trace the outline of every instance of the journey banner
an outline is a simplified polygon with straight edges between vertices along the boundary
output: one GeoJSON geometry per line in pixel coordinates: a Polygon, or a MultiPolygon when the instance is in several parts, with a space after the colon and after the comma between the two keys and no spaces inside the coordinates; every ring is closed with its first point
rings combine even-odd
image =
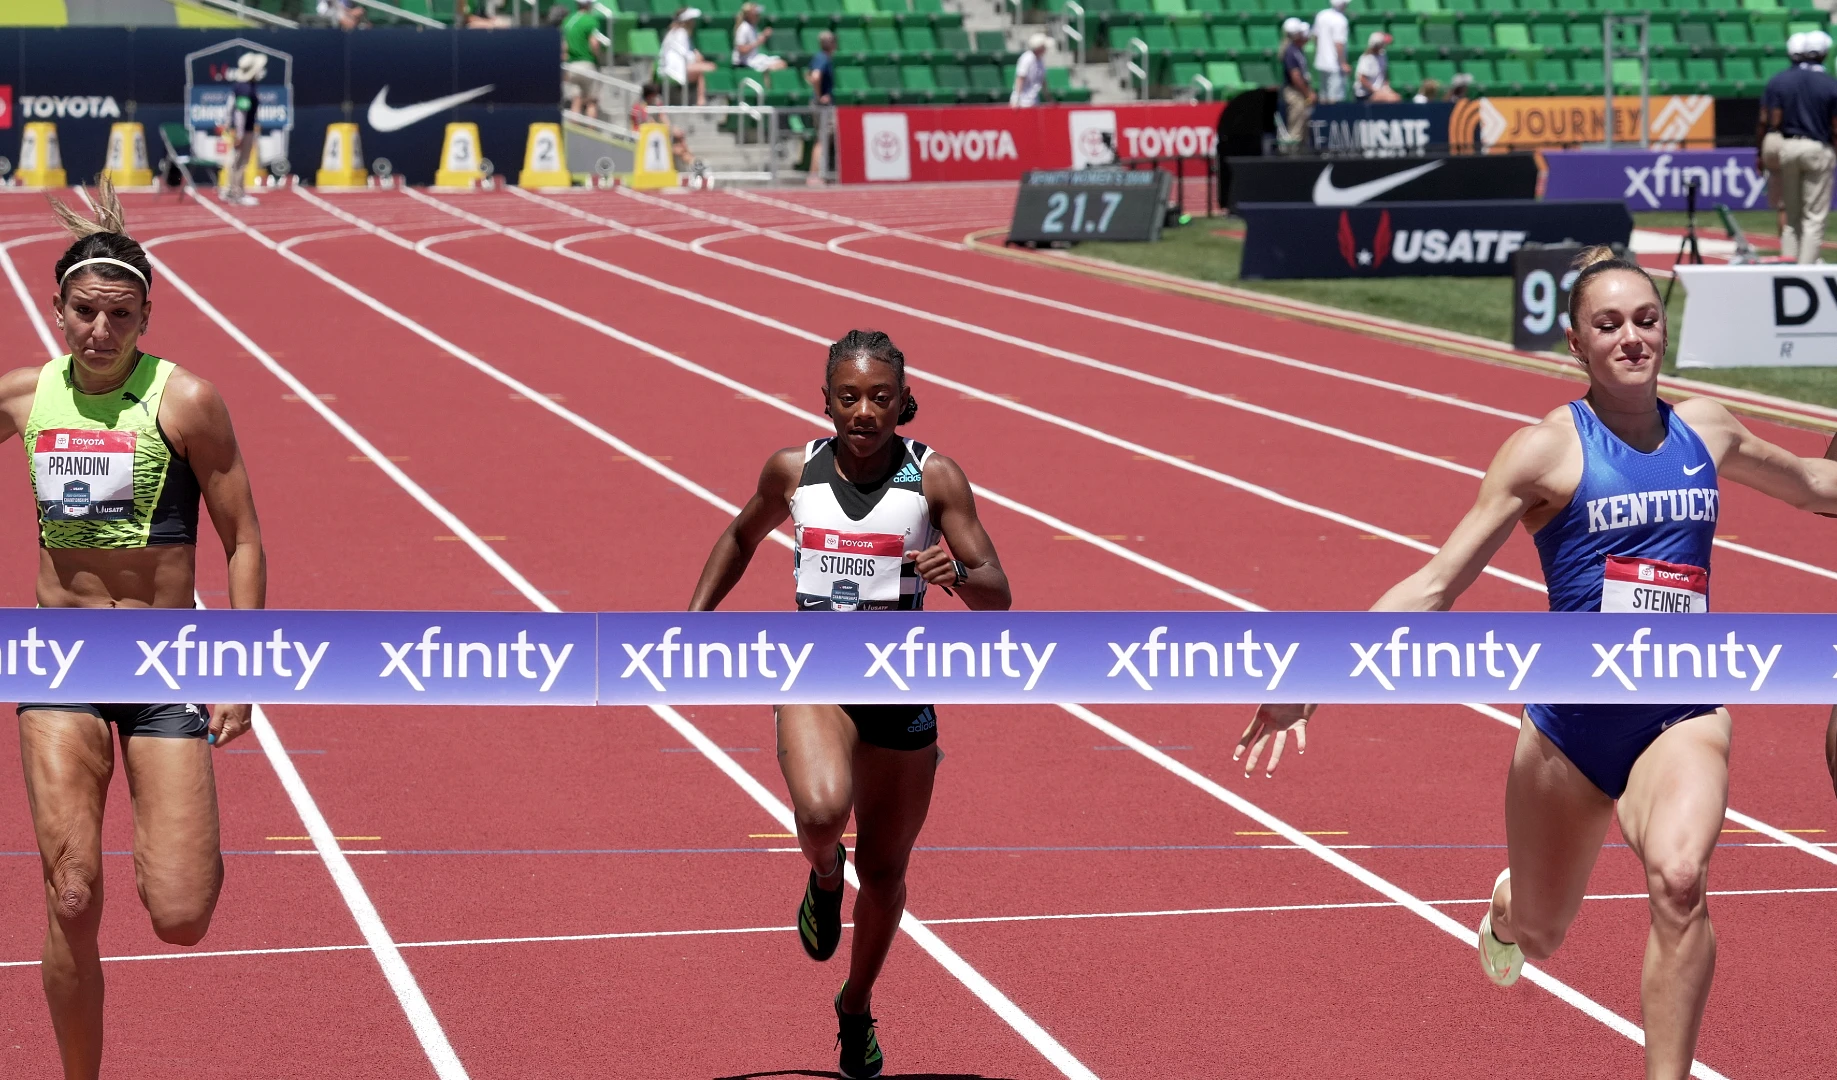
{"type": "MultiPolygon", "coordinates": [[[[1366,703],[1827,703],[1837,696],[1837,615],[1699,614],[1708,593],[1632,576],[1613,584],[1629,613],[1113,612],[774,612],[543,614],[539,613],[10,609],[0,613],[0,691],[23,701],[489,705],[673,705],[798,703],[1239,703],[1267,701],[1366,703]]],[[[1658,515],[1689,518],[1715,512],[1705,489],[1679,489],[1605,498],[1588,513],[1609,530],[1658,515]]]]}
{"type": "MultiPolygon", "coordinates": [[[[1449,123],[1449,141],[1454,152],[1524,150],[1603,143],[1607,133],[1605,98],[1599,95],[1588,97],[1485,97],[1457,102],[1449,123]]],[[[1649,99],[1649,129],[1651,144],[1662,148],[1693,147],[1709,148],[1715,145],[1715,100],[1707,95],[1652,95],[1649,99]]],[[[1636,146],[1640,139],[1640,101],[1637,95],[1615,97],[1613,138],[1619,143],[1636,146]]]]}

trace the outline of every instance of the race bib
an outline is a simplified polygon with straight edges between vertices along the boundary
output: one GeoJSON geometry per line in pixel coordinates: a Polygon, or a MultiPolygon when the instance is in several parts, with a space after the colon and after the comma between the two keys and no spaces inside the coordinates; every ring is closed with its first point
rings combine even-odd
{"type": "Polygon", "coordinates": [[[1604,612],[1652,614],[1685,613],[1705,613],[1709,611],[1707,570],[1699,567],[1634,557],[1607,556],[1600,609],[1604,612]]]}
{"type": "Polygon", "coordinates": [[[43,521],[103,521],[128,520],[132,516],[135,496],[133,466],[138,434],[132,432],[56,429],[40,431],[33,451],[36,495],[43,521]]]}
{"type": "Polygon", "coordinates": [[[901,570],[905,552],[903,536],[895,534],[841,532],[807,527],[801,531],[797,567],[797,591],[800,607],[843,611],[897,608],[901,597],[901,570]]]}

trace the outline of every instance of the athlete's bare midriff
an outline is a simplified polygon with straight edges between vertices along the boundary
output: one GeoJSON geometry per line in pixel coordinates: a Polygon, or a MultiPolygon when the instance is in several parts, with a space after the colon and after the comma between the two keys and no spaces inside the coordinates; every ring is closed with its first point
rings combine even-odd
{"type": "Polygon", "coordinates": [[[60,549],[42,548],[36,585],[37,603],[42,607],[144,607],[185,608],[194,607],[196,545],[172,544],[128,550],[60,549]]]}

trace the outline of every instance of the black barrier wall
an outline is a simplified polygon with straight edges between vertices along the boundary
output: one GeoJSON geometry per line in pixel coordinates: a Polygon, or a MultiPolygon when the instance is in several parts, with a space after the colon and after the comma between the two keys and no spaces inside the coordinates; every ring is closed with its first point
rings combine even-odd
{"type": "MultiPolygon", "coordinates": [[[[295,172],[310,178],[319,159],[328,123],[359,122],[367,161],[387,156],[398,175],[417,183],[432,182],[447,121],[478,122],[484,154],[502,171],[514,173],[521,164],[529,123],[558,119],[560,36],[555,28],[448,31],[379,28],[356,33],[325,29],[278,31],[88,28],[0,28],[0,101],[10,95],[13,107],[0,116],[0,153],[16,161],[23,123],[37,119],[56,122],[65,166],[73,183],[93,176],[102,169],[110,123],[129,119],[146,124],[151,155],[158,158],[156,124],[185,120],[187,55],[236,40],[291,58],[293,124],[287,153],[295,172]],[[491,88],[445,109],[415,108],[484,88],[491,88]]],[[[282,65],[271,61],[268,83],[277,80],[282,65]]],[[[224,50],[230,63],[239,52],[224,50]]]]}
{"type": "Polygon", "coordinates": [[[1380,203],[1344,209],[1288,204],[1241,204],[1236,211],[1248,223],[1240,276],[1259,279],[1430,276],[1506,276],[1512,273],[1512,255],[1527,243],[1627,243],[1633,221],[1623,202],[1598,200],[1551,203],[1523,200],[1380,203]]]}
{"type": "Polygon", "coordinates": [[[1426,157],[1329,159],[1282,157],[1237,157],[1228,159],[1229,190],[1225,194],[1225,202],[1234,212],[1239,203],[1299,203],[1336,207],[1353,206],[1373,202],[1533,199],[1536,195],[1538,169],[1535,154],[1431,155],[1426,157]]]}

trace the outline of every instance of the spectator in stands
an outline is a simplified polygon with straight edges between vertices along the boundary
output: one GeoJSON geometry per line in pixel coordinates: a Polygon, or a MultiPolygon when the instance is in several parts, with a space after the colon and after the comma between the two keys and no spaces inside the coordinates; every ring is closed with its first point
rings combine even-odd
{"type": "MultiPolygon", "coordinates": [[[[1778,233],[1784,235],[1786,224],[1783,199],[1782,171],[1780,155],[1783,139],[1776,122],[1772,120],[1772,110],[1780,105],[1779,89],[1784,70],[1770,78],[1763,91],[1757,129],[1757,168],[1766,176],[1768,183],[1768,204],[1776,213],[1778,233]]],[[[1789,36],[1787,47],[1789,69],[1803,63],[1808,32],[1796,32],[1789,36]]]]}
{"type": "Polygon", "coordinates": [[[1442,88],[1438,80],[1431,78],[1424,78],[1412,98],[1412,102],[1416,104],[1427,104],[1441,99],[1442,88]]]}
{"type": "Polygon", "coordinates": [[[575,9],[561,25],[564,53],[564,91],[571,110],[595,118],[599,116],[599,86],[595,78],[603,61],[605,45],[610,44],[594,0],[575,0],[575,9]]]}
{"type": "Polygon", "coordinates": [[[316,9],[319,16],[341,29],[350,30],[369,27],[370,23],[363,7],[354,0],[319,0],[316,9]]]}
{"type": "Polygon", "coordinates": [[[1031,107],[1039,104],[1045,84],[1046,67],[1044,55],[1050,45],[1050,40],[1044,33],[1036,33],[1029,38],[1027,51],[1021,54],[1017,63],[1014,85],[1011,89],[1010,105],[1016,107],[1031,107]]]}
{"type": "Polygon", "coordinates": [[[1350,32],[1349,18],[1344,14],[1350,0],[1330,0],[1330,6],[1317,13],[1312,28],[1312,35],[1316,46],[1314,66],[1319,75],[1319,99],[1326,103],[1337,103],[1347,100],[1348,81],[1352,71],[1348,44],[1350,32]]]}
{"type": "Polygon", "coordinates": [[[1358,61],[1354,93],[1357,100],[1372,103],[1395,103],[1401,101],[1401,97],[1388,83],[1388,61],[1386,50],[1392,39],[1389,34],[1380,31],[1369,34],[1367,48],[1358,61]]]}
{"type": "Polygon", "coordinates": [[[662,88],[653,80],[642,87],[641,98],[632,104],[629,115],[630,123],[634,132],[647,123],[663,123],[671,131],[672,154],[676,168],[680,171],[692,168],[695,160],[686,143],[686,137],[683,132],[668,124],[667,119],[653,116],[650,109],[659,103],[662,88]]]}
{"type": "Polygon", "coordinates": [[[785,69],[788,65],[782,57],[765,54],[764,46],[774,32],[772,27],[759,28],[762,7],[750,1],[742,5],[735,22],[732,34],[733,47],[731,63],[734,68],[749,69],[764,75],[769,86],[769,73],[785,69]]]}
{"type": "Polygon", "coordinates": [[[1304,48],[1310,36],[1309,24],[1299,18],[1291,17],[1285,20],[1282,27],[1286,40],[1281,59],[1284,79],[1281,94],[1284,110],[1285,152],[1293,152],[1306,136],[1307,124],[1317,97],[1309,77],[1309,67],[1304,48]]]}
{"type": "Polygon", "coordinates": [[[1837,136],[1837,82],[1825,73],[1822,64],[1833,42],[1822,30],[1807,33],[1800,62],[1781,73],[1767,87],[1762,125],[1777,128],[1782,138],[1778,155],[1785,215],[1781,236],[1781,258],[1805,264],[1820,262],[1825,222],[1831,204],[1833,171],[1837,166],[1837,154],[1832,145],[1837,136]]]}
{"type": "Polygon", "coordinates": [[[1451,80],[1448,96],[1448,100],[1456,102],[1467,99],[1471,96],[1473,80],[1472,74],[1465,72],[1461,72],[1454,75],[1451,80]]]}
{"type": "Polygon", "coordinates": [[[806,77],[812,91],[816,123],[816,136],[807,183],[812,186],[819,186],[825,183],[825,166],[830,140],[833,136],[835,123],[834,98],[834,66],[833,57],[837,47],[837,40],[833,31],[825,30],[819,36],[819,52],[812,56],[806,77]]]}
{"type": "Polygon", "coordinates": [[[717,66],[703,57],[695,48],[693,42],[693,30],[702,13],[696,7],[686,7],[677,12],[661,43],[658,67],[661,78],[668,79],[686,88],[694,85],[697,107],[706,105],[705,75],[717,66]]]}

